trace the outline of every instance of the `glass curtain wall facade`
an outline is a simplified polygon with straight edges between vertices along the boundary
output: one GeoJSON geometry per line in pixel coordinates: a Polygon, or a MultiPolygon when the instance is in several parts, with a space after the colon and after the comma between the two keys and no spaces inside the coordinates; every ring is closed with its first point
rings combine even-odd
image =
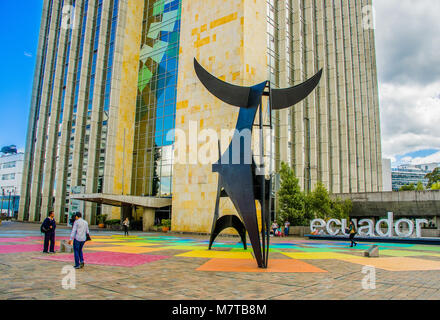
{"type": "Polygon", "coordinates": [[[180,27],[181,5],[181,0],[150,0],[145,2],[142,40],[140,56],[138,90],[136,106],[135,135],[133,161],[132,186],[132,193],[137,196],[171,197],[172,191],[172,183],[173,145],[174,137],[170,131],[175,128],[176,102],[176,95],[178,71],[180,27]]]}

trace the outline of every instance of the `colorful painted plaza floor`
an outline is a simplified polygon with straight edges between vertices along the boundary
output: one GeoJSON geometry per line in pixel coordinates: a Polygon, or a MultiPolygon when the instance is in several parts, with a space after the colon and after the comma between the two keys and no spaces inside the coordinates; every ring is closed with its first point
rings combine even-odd
{"type": "MultiPolygon", "coordinates": [[[[373,243],[361,243],[351,249],[348,242],[314,241],[297,238],[272,238],[269,266],[266,270],[258,269],[252,255],[252,249],[245,250],[237,238],[219,237],[212,250],[208,250],[208,237],[154,233],[134,233],[127,238],[116,232],[91,231],[92,241],[86,244],[84,254],[86,267],[76,272],[76,290],[66,290],[62,288],[63,267],[73,265],[73,254],[58,253],[54,255],[42,254],[42,238],[38,225],[14,223],[3,223],[0,227],[0,299],[311,299],[440,299],[440,246],[429,246],[379,243],[380,258],[365,258],[362,253],[373,243]],[[375,270],[375,289],[365,289],[362,284],[364,278],[368,275],[365,266],[370,270],[375,270]]],[[[68,237],[70,230],[58,228],[56,245],[68,237]]]]}

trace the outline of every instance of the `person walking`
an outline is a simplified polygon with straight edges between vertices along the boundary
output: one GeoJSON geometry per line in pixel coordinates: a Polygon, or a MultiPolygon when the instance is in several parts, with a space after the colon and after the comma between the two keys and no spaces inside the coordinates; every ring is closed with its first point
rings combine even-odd
{"type": "Polygon", "coordinates": [[[41,230],[44,234],[44,242],[43,253],[51,253],[55,253],[55,236],[56,222],[54,218],[54,212],[50,211],[48,216],[43,222],[42,227],[41,225],[41,230]],[[50,245],[50,252],[48,250],[50,245]]]}
{"type": "Polygon", "coordinates": [[[129,229],[130,222],[127,216],[123,222],[124,232],[125,237],[126,236],[130,236],[129,235],[128,231],[129,229]]]}
{"type": "Polygon", "coordinates": [[[287,220],[286,219],[284,226],[284,235],[287,237],[289,234],[290,222],[287,220]]]}
{"type": "Polygon", "coordinates": [[[73,244],[75,264],[74,268],[79,269],[84,267],[83,247],[87,239],[87,235],[89,234],[89,229],[87,221],[83,220],[81,212],[77,212],[75,215],[75,222],[73,225],[72,232],[71,232],[69,244],[72,245],[73,244]]]}
{"type": "Polygon", "coordinates": [[[356,234],[356,229],[354,224],[353,221],[350,221],[349,230],[349,238],[351,242],[350,248],[351,247],[356,246],[357,244],[354,240],[354,238],[356,234]]]}

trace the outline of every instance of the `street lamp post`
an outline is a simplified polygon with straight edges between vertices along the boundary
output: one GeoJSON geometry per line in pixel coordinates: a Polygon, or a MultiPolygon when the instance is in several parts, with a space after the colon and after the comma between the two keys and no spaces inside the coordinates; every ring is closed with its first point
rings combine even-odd
{"type": "Polygon", "coordinates": [[[8,197],[8,203],[7,216],[9,219],[10,213],[10,207],[11,195],[11,191],[8,191],[9,196],[8,197]]]}
{"type": "Polygon", "coordinates": [[[3,208],[4,194],[4,190],[2,187],[2,193],[1,197],[2,196],[1,201],[0,212],[0,216],[3,212],[3,208]]]}

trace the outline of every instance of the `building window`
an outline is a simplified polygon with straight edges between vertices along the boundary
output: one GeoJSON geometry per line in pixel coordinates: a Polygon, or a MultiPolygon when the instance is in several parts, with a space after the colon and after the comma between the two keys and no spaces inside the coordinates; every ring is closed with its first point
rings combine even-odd
{"type": "Polygon", "coordinates": [[[10,168],[15,168],[16,166],[16,161],[12,161],[14,162],[8,162],[3,164],[3,169],[10,168]]]}
{"type": "Polygon", "coordinates": [[[2,176],[2,180],[14,180],[15,178],[15,173],[10,173],[12,174],[3,174],[2,176]]]}

